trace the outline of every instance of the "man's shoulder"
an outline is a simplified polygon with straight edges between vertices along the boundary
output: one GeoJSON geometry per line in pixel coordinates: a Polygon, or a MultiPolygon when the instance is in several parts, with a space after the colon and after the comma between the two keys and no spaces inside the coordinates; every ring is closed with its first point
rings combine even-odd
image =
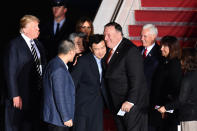
{"type": "Polygon", "coordinates": [[[159,51],[160,51],[160,45],[156,42],[153,48],[154,48],[159,51]]]}
{"type": "Polygon", "coordinates": [[[56,56],[57,57],[55,57],[49,61],[48,65],[46,66],[49,68],[53,70],[55,70],[59,68],[64,67],[64,63],[62,63],[60,59],[56,56]]]}
{"type": "Polygon", "coordinates": [[[126,39],[125,42],[123,50],[125,56],[128,56],[125,58],[129,58],[128,59],[141,57],[141,54],[139,48],[130,40],[126,39]]]}
{"type": "Polygon", "coordinates": [[[123,40],[121,40],[125,43],[134,45],[134,43],[130,40],[127,38],[123,37],[123,40]]]}
{"type": "Polygon", "coordinates": [[[156,42],[153,48],[152,48],[150,52],[151,56],[154,56],[159,58],[159,60],[161,56],[161,52],[160,47],[156,42]]]}
{"type": "Polygon", "coordinates": [[[130,40],[126,38],[123,38],[122,42],[125,48],[129,50],[131,49],[131,50],[135,49],[134,50],[138,49],[136,45],[130,40]]]}
{"type": "Polygon", "coordinates": [[[66,66],[65,67],[64,63],[62,63],[56,58],[55,58],[51,60],[46,67],[45,71],[45,75],[48,75],[56,77],[62,76],[66,76],[68,73],[66,66]]]}
{"type": "Polygon", "coordinates": [[[23,39],[21,35],[19,33],[18,35],[12,38],[11,38],[9,42],[12,43],[10,42],[15,42],[19,41],[23,39]]]}
{"type": "Polygon", "coordinates": [[[90,61],[92,59],[93,55],[90,51],[89,53],[83,55],[79,57],[79,61],[84,62],[90,61]]]}
{"type": "Polygon", "coordinates": [[[141,46],[137,47],[139,51],[142,51],[144,48],[144,46],[141,46]]]}
{"type": "Polygon", "coordinates": [[[21,35],[19,35],[11,39],[8,43],[6,47],[9,48],[16,48],[21,49],[23,45],[23,44],[20,43],[25,42],[21,35]]]}

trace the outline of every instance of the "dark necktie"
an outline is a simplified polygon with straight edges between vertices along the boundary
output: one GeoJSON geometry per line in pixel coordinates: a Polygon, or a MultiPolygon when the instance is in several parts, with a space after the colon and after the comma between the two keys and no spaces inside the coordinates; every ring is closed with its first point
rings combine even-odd
{"type": "Polygon", "coordinates": [[[54,34],[58,34],[59,30],[59,28],[60,24],[58,23],[57,22],[56,33],[54,34]]]}
{"type": "Polygon", "coordinates": [[[38,58],[36,50],[34,46],[35,46],[35,44],[33,40],[30,40],[31,46],[31,50],[34,60],[34,61],[36,65],[36,69],[40,76],[42,75],[40,68],[41,63],[39,58],[38,58]]]}
{"type": "Polygon", "coordinates": [[[111,49],[106,60],[107,65],[108,64],[111,58],[114,51],[112,50],[114,49],[111,49]]]}
{"type": "Polygon", "coordinates": [[[147,54],[147,48],[146,48],[143,53],[143,58],[146,58],[147,54]]]}

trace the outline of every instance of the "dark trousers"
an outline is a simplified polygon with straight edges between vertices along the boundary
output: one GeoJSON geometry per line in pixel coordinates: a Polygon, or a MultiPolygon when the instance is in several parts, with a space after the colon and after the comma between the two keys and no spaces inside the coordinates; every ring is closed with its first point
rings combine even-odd
{"type": "Polygon", "coordinates": [[[177,128],[178,125],[162,124],[164,125],[156,126],[149,125],[149,127],[148,131],[178,131],[178,126],[177,128]]]}
{"type": "Polygon", "coordinates": [[[153,113],[149,115],[149,131],[175,131],[179,130],[177,129],[178,123],[179,125],[178,117],[175,117],[174,114],[172,114],[166,113],[166,115],[164,119],[161,118],[161,114],[158,112],[154,113],[156,112],[151,112],[153,113]]]}
{"type": "Polygon", "coordinates": [[[0,129],[2,129],[4,131],[4,121],[5,117],[4,119],[5,109],[3,104],[0,104],[0,129]]]}
{"type": "Polygon", "coordinates": [[[46,131],[70,131],[70,128],[68,127],[57,126],[52,124],[47,124],[46,122],[47,128],[48,130],[46,131]]]}
{"type": "Polygon", "coordinates": [[[97,113],[99,112],[95,113],[89,116],[83,117],[85,116],[81,116],[79,115],[75,116],[74,124],[73,129],[73,131],[103,131],[103,113],[101,112],[97,113]]]}
{"type": "Polygon", "coordinates": [[[8,102],[9,103],[5,103],[5,131],[42,131],[41,121],[40,118],[40,113],[38,109],[38,111],[32,110],[20,110],[15,108],[8,102]]]}
{"type": "Polygon", "coordinates": [[[148,131],[148,115],[146,113],[142,113],[138,111],[132,110],[131,108],[130,112],[127,113],[123,116],[114,115],[115,125],[116,123],[117,129],[119,131],[148,131]]]}

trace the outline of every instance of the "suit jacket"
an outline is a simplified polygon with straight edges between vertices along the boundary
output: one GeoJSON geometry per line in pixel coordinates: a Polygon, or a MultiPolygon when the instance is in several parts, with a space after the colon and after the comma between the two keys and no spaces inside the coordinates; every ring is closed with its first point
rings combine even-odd
{"type": "MultiPolygon", "coordinates": [[[[153,80],[154,82],[153,77],[153,76],[158,65],[161,58],[161,54],[160,47],[156,42],[154,46],[148,54],[146,58],[145,57],[143,64],[144,62],[144,72],[147,82],[147,86],[149,91],[150,91],[152,82],[153,80]]],[[[139,47],[140,52],[142,52],[144,49],[144,47],[142,46],[139,47]]]]}
{"type": "MultiPolygon", "coordinates": [[[[112,99],[112,105],[113,103],[115,113],[117,113],[121,107],[123,103],[123,102],[128,101],[134,103],[134,107],[130,110],[135,110],[142,111],[140,110],[147,106],[147,101],[148,97],[147,93],[146,82],[143,70],[143,62],[142,57],[139,51],[135,45],[129,40],[125,38],[123,38],[121,42],[117,48],[107,66],[105,74],[106,84],[112,99]]],[[[135,115],[134,112],[130,111],[131,115],[135,115]]],[[[133,119],[134,124],[135,120],[133,119]]]]}
{"type": "MultiPolygon", "coordinates": [[[[22,107],[24,109],[32,109],[36,108],[35,104],[37,103],[37,95],[38,95],[40,91],[38,86],[41,85],[39,79],[38,73],[36,70],[35,62],[34,61],[33,56],[28,46],[22,36],[21,35],[10,41],[9,45],[8,43],[7,51],[5,51],[4,64],[4,70],[6,82],[7,95],[7,99],[6,101],[10,104],[8,105],[13,106],[12,101],[13,97],[20,96],[22,99],[23,104],[22,107]]],[[[39,40],[34,40],[34,41],[38,48],[41,56],[41,60],[42,68],[43,70],[46,63],[46,58],[45,60],[44,50],[42,46],[38,41],[39,40]]]]}
{"type": "Polygon", "coordinates": [[[43,100],[43,120],[48,123],[59,126],[64,126],[64,122],[65,122],[71,119],[73,120],[74,116],[75,95],[75,87],[72,78],[63,61],[57,56],[58,57],[56,57],[50,61],[46,68],[46,70],[43,77],[43,93],[44,91],[43,100]]]}
{"type": "Polygon", "coordinates": [[[100,82],[100,77],[98,67],[95,59],[92,53],[88,53],[80,57],[78,61],[76,66],[73,69],[71,73],[72,76],[76,87],[76,111],[75,109],[76,114],[76,118],[83,117],[84,122],[83,123],[86,123],[87,128],[86,129],[87,131],[89,130],[100,131],[104,129],[102,129],[103,121],[103,112],[104,102],[108,103],[108,101],[103,79],[100,82]],[[88,126],[93,126],[85,122],[87,120],[92,120],[90,119],[94,120],[94,123],[97,123],[95,127],[90,129],[88,126]],[[96,113],[97,115],[94,114],[96,113]]]}
{"type": "Polygon", "coordinates": [[[54,35],[54,20],[49,20],[49,23],[47,20],[47,22],[40,25],[40,34],[39,39],[43,44],[46,49],[47,56],[48,60],[50,60],[57,55],[58,47],[61,41],[67,39],[67,38],[72,31],[73,31],[71,27],[72,27],[68,20],[66,19],[63,25],[59,31],[59,33],[54,35]]]}
{"type": "MultiPolygon", "coordinates": [[[[182,76],[182,73],[180,61],[176,58],[172,59],[167,59],[163,57],[162,62],[159,64],[154,77],[153,87],[151,91],[150,98],[151,101],[150,102],[152,109],[151,115],[150,115],[152,123],[157,125],[161,124],[162,120],[161,115],[158,111],[154,109],[155,105],[164,106],[168,108],[174,109],[174,104],[178,98],[182,76]]],[[[177,113],[175,109],[175,112],[171,114],[168,114],[168,116],[170,116],[168,120],[169,121],[173,124],[177,123],[177,113]]]]}
{"type": "Polygon", "coordinates": [[[153,105],[164,105],[168,104],[172,102],[178,97],[180,89],[181,80],[182,76],[182,72],[181,67],[180,60],[176,59],[177,58],[171,59],[169,60],[164,58],[158,67],[156,71],[155,77],[155,81],[153,84],[153,88],[151,97],[152,99],[153,105]]]}

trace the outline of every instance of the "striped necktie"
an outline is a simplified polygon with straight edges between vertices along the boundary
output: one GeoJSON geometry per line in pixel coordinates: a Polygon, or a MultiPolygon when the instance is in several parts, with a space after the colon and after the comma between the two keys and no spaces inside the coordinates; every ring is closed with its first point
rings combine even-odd
{"type": "Polygon", "coordinates": [[[35,44],[33,40],[30,40],[31,46],[31,50],[34,60],[34,61],[36,65],[36,69],[40,76],[42,76],[41,69],[40,68],[41,62],[37,55],[37,54],[36,50],[34,46],[35,46],[35,44]]]}

